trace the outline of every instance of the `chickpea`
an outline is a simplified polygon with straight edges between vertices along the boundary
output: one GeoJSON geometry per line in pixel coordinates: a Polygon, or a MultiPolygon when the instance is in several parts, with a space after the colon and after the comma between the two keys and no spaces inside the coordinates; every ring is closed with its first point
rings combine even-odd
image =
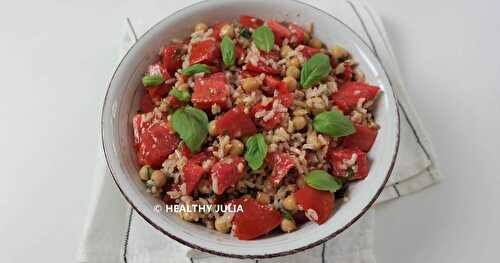
{"type": "Polygon", "coordinates": [[[290,232],[294,231],[297,227],[294,221],[289,219],[283,218],[281,222],[281,230],[285,232],[290,232]]]}
{"type": "Polygon", "coordinates": [[[294,128],[297,130],[300,130],[307,126],[307,121],[305,117],[301,116],[294,116],[292,120],[294,128]]]}
{"type": "Polygon", "coordinates": [[[216,218],[214,224],[216,230],[220,232],[225,233],[229,232],[229,231],[231,227],[231,219],[228,215],[224,214],[225,215],[216,218]]]}
{"type": "Polygon", "coordinates": [[[209,27],[205,24],[206,23],[200,22],[196,24],[194,28],[194,31],[197,32],[205,32],[208,28],[209,27]]]}
{"type": "Polygon", "coordinates": [[[269,204],[271,202],[270,195],[266,193],[262,192],[258,192],[256,198],[256,200],[260,203],[265,204],[269,204]]]}
{"type": "Polygon", "coordinates": [[[290,211],[295,211],[297,209],[297,205],[296,200],[293,194],[288,195],[283,201],[283,208],[290,211]]]}
{"type": "Polygon", "coordinates": [[[291,46],[285,45],[281,48],[280,53],[282,58],[286,58],[287,57],[289,53],[293,51],[290,47],[291,46]]]}
{"type": "Polygon", "coordinates": [[[331,55],[337,60],[344,58],[346,58],[350,56],[347,50],[342,47],[338,46],[339,45],[334,45],[330,50],[331,55]]]}
{"type": "Polygon", "coordinates": [[[243,144],[240,140],[236,139],[232,139],[230,142],[231,147],[229,153],[232,156],[238,156],[242,154],[244,149],[244,145],[243,144]]]}
{"type": "Polygon", "coordinates": [[[326,110],[326,105],[322,98],[318,97],[314,97],[309,99],[308,100],[307,98],[306,103],[313,113],[315,115],[316,115],[326,110]]]}
{"type": "Polygon", "coordinates": [[[157,188],[163,187],[166,183],[167,181],[167,177],[162,171],[158,170],[155,170],[151,175],[151,179],[154,183],[157,188]]]}
{"type": "Polygon", "coordinates": [[[221,38],[225,36],[228,36],[229,38],[233,38],[235,34],[233,25],[231,24],[227,24],[223,26],[222,27],[220,31],[220,34],[219,34],[221,38]]]}
{"type": "Polygon", "coordinates": [[[315,38],[311,38],[308,43],[308,45],[314,48],[320,48],[322,47],[322,43],[319,39],[315,38]]]}
{"type": "Polygon", "coordinates": [[[183,83],[179,85],[178,84],[177,89],[180,91],[188,91],[189,89],[189,85],[187,83],[183,83]]]}
{"type": "Polygon", "coordinates": [[[256,90],[260,85],[260,81],[253,77],[249,78],[246,78],[241,80],[241,83],[242,87],[246,92],[251,93],[251,92],[256,90]]]}
{"type": "Polygon", "coordinates": [[[286,75],[287,76],[294,77],[292,78],[298,79],[300,74],[300,72],[298,68],[294,66],[291,66],[287,68],[286,75]]]}
{"type": "Polygon", "coordinates": [[[208,132],[211,136],[215,136],[217,135],[216,126],[216,122],[217,121],[213,120],[209,123],[208,128],[208,132]]]}
{"type": "Polygon", "coordinates": [[[139,171],[139,177],[142,179],[140,180],[146,181],[150,179],[151,175],[151,174],[153,170],[150,165],[143,165],[139,171]]]}
{"type": "Polygon", "coordinates": [[[295,78],[288,76],[284,78],[283,81],[287,86],[289,91],[294,91],[297,87],[297,80],[295,78]]]}
{"type": "Polygon", "coordinates": [[[287,62],[287,66],[289,67],[293,66],[297,68],[301,67],[300,66],[300,62],[298,58],[294,57],[290,59],[287,62]]]}

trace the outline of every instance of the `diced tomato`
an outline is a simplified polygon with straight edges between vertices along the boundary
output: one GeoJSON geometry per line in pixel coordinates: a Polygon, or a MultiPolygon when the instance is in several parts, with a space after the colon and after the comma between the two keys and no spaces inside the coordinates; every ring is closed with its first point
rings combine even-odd
{"type": "Polygon", "coordinates": [[[247,136],[255,134],[257,130],[251,118],[244,112],[244,107],[238,106],[224,113],[221,117],[216,120],[216,130],[218,134],[228,134],[230,137],[235,138],[247,136]]]}
{"type": "Polygon", "coordinates": [[[183,144],[181,150],[181,152],[182,156],[183,156],[189,159],[191,157],[191,153],[190,149],[185,145],[187,144],[183,144]]]}
{"type": "Polygon", "coordinates": [[[279,93],[276,99],[281,101],[281,104],[285,106],[285,107],[289,107],[293,102],[294,97],[293,93],[289,92],[288,87],[286,83],[282,81],[282,82],[279,83],[278,87],[279,93]]]}
{"type": "Polygon", "coordinates": [[[158,86],[149,87],[146,89],[151,98],[154,102],[158,102],[169,93],[174,83],[172,82],[168,84],[164,83],[158,86]]]}
{"type": "Polygon", "coordinates": [[[350,135],[343,137],[342,146],[346,148],[358,148],[366,152],[370,150],[378,134],[378,130],[376,129],[357,124],[354,125],[357,132],[350,135]]]}
{"type": "Polygon", "coordinates": [[[230,23],[225,21],[221,21],[213,25],[212,28],[213,32],[212,34],[219,42],[222,38],[220,36],[220,32],[223,26],[230,24],[230,23]]]}
{"type": "Polygon", "coordinates": [[[187,161],[184,167],[183,168],[183,178],[184,182],[186,185],[185,193],[182,194],[189,195],[190,195],[196,187],[199,181],[205,172],[203,168],[199,165],[192,161],[187,161]]]}
{"type": "Polygon", "coordinates": [[[292,37],[291,36],[291,32],[289,31],[287,27],[286,27],[280,23],[274,20],[268,20],[267,23],[269,27],[273,32],[275,37],[275,42],[280,46],[283,40],[283,39],[292,37]]]}
{"type": "Polygon", "coordinates": [[[190,55],[189,60],[190,65],[199,63],[206,64],[218,64],[214,62],[220,59],[220,49],[216,40],[210,39],[206,39],[193,43],[192,46],[190,55]]]}
{"type": "Polygon", "coordinates": [[[171,77],[166,67],[160,62],[156,62],[148,67],[146,71],[146,75],[156,75],[159,73],[161,73],[162,77],[166,80],[171,78],[171,77]]]}
{"type": "Polygon", "coordinates": [[[216,104],[223,109],[227,109],[229,100],[229,90],[226,84],[224,73],[220,72],[204,77],[196,78],[194,92],[193,92],[191,100],[194,106],[194,107],[207,110],[211,109],[212,105],[216,104]]]}
{"type": "Polygon", "coordinates": [[[184,50],[184,45],[180,43],[174,43],[167,46],[163,49],[162,56],[162,60],[164,65],[170,74],[172,75],[180,68],[181,68],[183,61],[182,62],[182,57],[186,52],[185,48],[184,50]]]}
{"type": "Polygon", "coordinates": [[[323,224],[329,218],[333,211],[334,207],[334,195],[328,191],[320,191],[306,185],[293,194],[299,207],[301,207],[305,212],[305,214],[309,220],[313,221],[319,224],[323,224]]]}
{"type": "MultiPolygon", "coordinates": [[[[272,118],[266,121],[259,119],[256,123],[265,129],[263,130],[271,130],[273,129],[280,124],[285,117],[286,115],[282,112],[277,112],[272,118]]],[[[257,104],[252,107],[251,112],[255,119],[255,114],[258,112],[262,110],[270,110],[272,107],[273,102],[272,101],[265,105],[265,106],[260,103],[257,104]]]]}
{"type": "Polygon", "coordinates": [[[212,166],[210,173],[211,177],[213,191],[218,195],[223,194],[226,189],[230,187],[235,185],[244,175],[245,171],[244,160],[240,157],[227,157],[220,160],[212,166]]]}
{"type": "Polygon", "coordinates": [[[240,19],[240,24],[246,27],[254,28],[254,29],[263,25],[264,21],[258,18],[246,15],[241,15],[239,21],[240,19]]]}
{"type": "Polygon", "coordinates": [[[292,39],[295,39],[294,45],[301,44],[302,44],[304,40],[305,36],[305,30],[301,27],[295,24],[291,23],[289,26],[290,31],[292,36],[292,39]]]}
{"type": "Polygon", "coordinates": [[[241,198],[236,204],[242,204],[242,211],[236,213],[233,220],[232,231],[237,238],[241,240],[251,240],[268,233],[281,224],[281,216],[279,212],[272,207],[262,204],[251,198],[241,198]]]}
{"type": "Polygon", "coordinates": [[[274,68],[268,65],[265,65],[264,62],[260,61],[259,60],[257,65],[253,65],[252,63],[247,63],[246,66],[246,70],[259,73],[264,73],[272,75],[280,75],[281,73],[281,68],[274,68]]]}
{"type": "Polygon", "coordinates": [[[150,95],[149,94],[145,94],[141,99],[140,101],[139,108],[142,113],[147,113],[153,111],[153,110],[155,107],[155,105],[150,95]]]}
{"type": "Polygon", "coordinates": [[[291,158],[287,153],[270,153],[269,157],[269,161],[271,162],[273,169],[270,178],[270,180],[273,186],[278,186],[282,180],[294,166],[294,162],[291,158]]]}
{"type": "Polygon", "coordinates": [[[142,140],[143,135],[151,125],[153,120],[149,117],[146,117],[146,114],[137,113],[133,118],[133,127],[134,141],[134,145],[137,149],[142,140]]]}
{"type": "Polygon", "coordinates": [[[333,149],[329,151],[328,155],[330,163],[332,167],[332,172],[334,176],[345,178],[349,180],[358,180],[366,178],[368,174],[368,162],[366,153],[359,149],[355,148],[350,148],[348,149],[333,149]],[[356,154],[356,160],[354,166],[358,167],[355,169],[352,167],[347,167],[344,160],[349,160],[353,159],[353,154],[356,154]]]}
{"type": "Polygon", "coordinates": [[[281,82],[279,78],[271,75],[266,75],[264,79],[264,84],[269,87],[273,89],[277,89],[279,84],[281,82]]]}
{"type": "Polygon", "coordinates": [[[202,165],[203,162],[211,158],[213,158],[213,155],[208,151],[207,150],[197,153],[194,155],[189,159],[190,161],[196,163],[194,164],[202,165]]]}
{"type": "Polygon", "coordinates": [[[343,81],[350,81],[352,79],[353,75],[353,70],[351,65],[347,64],[345,64],[343,74],[342,72],[342,77],[343,81]]]}
{"type": "Polygon", "coordinates": [[[255,76],[259,75],[259,73],[251,71],[246,70],[242,70],[240,73],[240,76],[243,78],[255,77],[255,76]]]}
{"type": "Polygon", "coordinates": [[[170,109],[175,110],[183,106],[185,103],[181,101],[174,96],[168,96],[167,99],[168,105],[172,108],[170,109]]]}
{"type": "Polygon", "coordinates": [[[155,124],[150,127],[142,134],[141,141],[138,151],[138,160],[139,164],[144,165],[148,164],[155,168],[160,168],[163,162],[170,154],[174,152],[180,142],[176,135],[171,130],[160,124],[155,124]]]}
{"type": "Polygon", "coordinates": [[[267,52],[260,50],[259,52],[261,57],[265,58],[267,60],[272,60],[276,62],[280,60],[280,52],[274,49],[268,52],[267,52]]]}
{"type": "Polygon", "coordinates": [[[236,62],[241,61],[243,58],[244,60],[245,55],[245,51],[240,45],[236,45],[235,48],[236,62]]]}
{"type": "Polygon", "coordinates": [[[317,48],[315,48],[303,45],[300,45],[298,48],[302,54],[303,54],[306,59],[308,59],[314,55],[321,52],[321,49],[317,48]]]}
{"type": "Polygon", "coordinates": [[[359,99],[365,99],[365,102],[375,99],[379,92],[380,92],[380,88],[363,83],[359,82],[346,82],[339,87],[338,91],[332,94],[331,97],[332,102],[336,105],[345,113],[349,113],[355,108],[357,104],[359,99]]]}

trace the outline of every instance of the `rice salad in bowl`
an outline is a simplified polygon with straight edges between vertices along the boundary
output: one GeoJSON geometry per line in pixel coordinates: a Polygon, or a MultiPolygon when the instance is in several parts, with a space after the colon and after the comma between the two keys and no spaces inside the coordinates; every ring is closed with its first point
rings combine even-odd
{"type": "Polygon", "coordinates": [[[372,113],[375,100],[382,94],[379,87],[365,83],[365,76],[348,50],[334,43],[324,43],[314,36],[313,24],[303,24],[241,15],[237,21],[222,21],[209,25],[199,22],[187,39],[171,39],[161,50],[155,63],[149,66],[142,80],[145,92],[140,101],[140,109],[132,119],[133,140],[139,166],[137,173],[150,194],[168,204],[188,205],[231,204],[240,206],[243,211],[183,211],[176,213],[181,219],[232,235],[241,240],[255,239],[273,232],[293,232],[308,220],[320,225],[334,219],[335,207],[349,201],[349,184],[367,178],[370,165],[367,155],[376,139],[379,127],[372,113]]]}

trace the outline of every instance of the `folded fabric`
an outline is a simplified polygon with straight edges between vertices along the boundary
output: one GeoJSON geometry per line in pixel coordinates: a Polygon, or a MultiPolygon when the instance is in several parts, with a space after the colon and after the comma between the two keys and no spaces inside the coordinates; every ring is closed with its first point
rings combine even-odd
{"type": "MultiPolygon", "coordinates": [[[[77,262],[120,262],[141,263],[164,262],[254,262],[256,260],[241,260],[217,257],[188,248],[160,233],[141,218],[121,196],[110,175],[99,147],[97,162],[95,189],[81,245],[77,255],[77,262]]],[[[398,158],[390,180],[376,203],[386,201],[421,190],[438,182],[439,177],[435,155],[430,142],[409,100],[399,72],[397,63],[380,18],[364,1],[314,1],[315,5],[337,17],[358,33],[370,46],[386,70],[393,88],[396,93],[401,116],[401,137],[398,158]]],[[[261,260],[257,262],[332,262],[371,263],[376,261],[373,252],[374,236],[373,231],[374,209],[372,209],[348,229],[333,239],[321,245],[303,252],[284,257],[261,260]]],[[[145,32],[149,25],[153,25],[155,21],[144,21],[149,16],[136,15],[139,26],[133,27],[131,21],[127,18],[126,31],[122,40],[123,44],[120,57],[127,51],[137,38],[136,32],[145,32]]],[[[167,2],[157,3],[165,15],[175,11],[167,2]]]]}

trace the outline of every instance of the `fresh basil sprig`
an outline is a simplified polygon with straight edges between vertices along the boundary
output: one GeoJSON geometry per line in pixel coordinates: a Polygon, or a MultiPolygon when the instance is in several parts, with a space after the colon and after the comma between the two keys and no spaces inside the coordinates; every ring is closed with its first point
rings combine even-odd
{"type": "Polygon", "coordinates": [[[191,94],[189,91],[185,90],[182,91],[177,89],[173,88],[169,93],[170,96],[174,96],[175,97],[180,101],[185,102],[189,102],[191,99],[191,94]]]}
{"type": "Polygon", "coordinates": [[[328,56],[321,53],[319,53],[314,55],[304,63],[304,65],[302,68],[300,76],[300,84],[305,88],[309,88],[313,86],[324,77],[328,75],[332,69],[330,64],[330,60],[328,56]]]}
{"type": "Polygon", "coordinates": [[[228,67],[232,65],[234,65],[236,57],[235,54],[235,46],[233,42],[228,36],[224,36],[221,42],[220,47],[223,60],[224,64],[228,67]]]}
{"type": "Polygon", "coordinates": [[[211,71],[209,67],[205,64],[194,64],[182,70],[182,74],[190,76],[199,73],[211,73],[211,71]]]}
{"type": "Polygon", "coordinates": [[[271,51],[274,46],[275,39],[272,31],[269,27],[265,26],[261,26],[256,29],[252,35],[252,36],[253,41],[257,47],[258,48],[266,52],[267,52],[271,51]]]}
{"type": "Polygon", "coordinates": [[[174,112],[171,118],[172,127],[180,136],[183,141],[187,145],[191,152],[198,152],[206,138],[208,133],[208,118],[205,112],[201,110],[188,106],[179,109],[174,112]]]}
{"type": "Polygon", "coordinates": [[[328,112],[323,112],[314,117],[313,122],[313,126],[316,131],[326,134],[332,137],[339,137],[346,136],[352,134],[356,131],[352,121],[341,112],[339,111],[330,111],[328,112]]]}
{"type": "Polygon", "coordinates": [[[262,165],[267,155],[267,145],[265,141],[262,133],[258,133],[248,138],[245,145],[246,149],[244,156],[245,159],[248,163],[252,170],[258,170],[262,165]]]}
{"type": "Polygon", "coordinates": [[[142,82],[145,87],[153,86],[157,86],[163,83],[164,81],[163,75],[155,74],[153,75],[147,75],[143,77],[142,82]]]}
{"type": "Polygon", "coordinates": [[[342,187],[342,181],[339,179],[322,170],[314,170],[312,171],[311,171],[304,177],[306,184],[315,189],[322,191],[329,191],[333,193],[338,190],[342,187]]]}

